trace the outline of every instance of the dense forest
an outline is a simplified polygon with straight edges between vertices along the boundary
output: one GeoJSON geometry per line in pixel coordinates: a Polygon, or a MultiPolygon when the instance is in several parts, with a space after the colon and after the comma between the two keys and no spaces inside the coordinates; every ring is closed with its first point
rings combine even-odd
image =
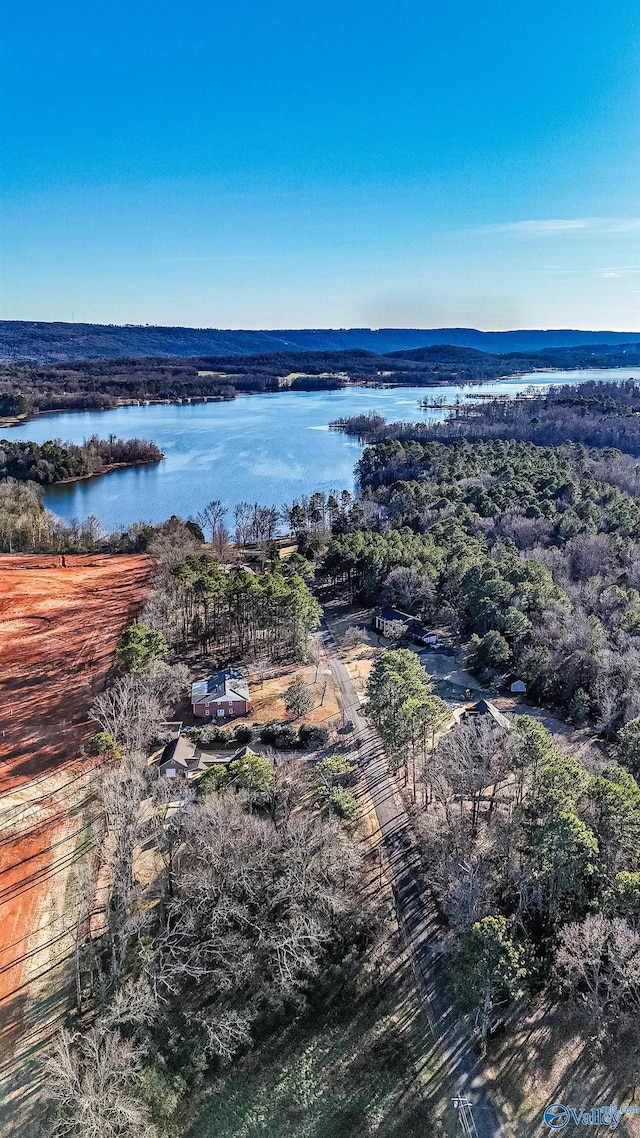
{"type": "MultiPolygon", "coordinates": [[[[319,566],[338,596],[394,605],[451,631],[484,689],[503,690],[514,677],[525,679],[529,704],[553,708],[571,723],[599,733],[601,744],[583,765],[558,747],[536,716],[463,721],[449,730],[450,712],[432,691],[430,677],[414,652],[391,646],[376,658],[367,686],[367,714],[379,732],[392,770],[401,772],[424,854],[424,873],[444,915],[443,938],[451,985],[460,1011],[466,1013],[484,1051],[492,1035],[525,1013],[530,1000],[548,1009],[557,1004],[579,1017],[580,1029],[610,1051],[611,1062],[637,1062],[637,1030],[640,891],[640,591],[640,539],[639,462],[613,449],[589,450],[577,443],[548,448],[514,440],[428,442],[393,438],[365,449],[359,464],[360,499],[335,513],[329,508],[319,566]]],[[[319,539],[307,516],[299,528],[299,548],[311,552],[319,539]]]]}
{"type": "Polygon", "coordinates": [[[592,381],[566,387],[551,387],[547,392],[508,400],[492,399],[457,409],[455,418],[447,427],[447,437],[463,436],[469,438],[514,438],[546,445],[562,444],[567,440],[598,448],[615,447],[629,454],[640,455],[640,382],[631,378],[620,381],[592,381]]]}
{"type": "Polygon", "coordinates": [[[494,439],[517,439],[543,445],[560,445],[569,441],[597,448],[613,447],[633,455],[640,454],[640,382],[632,378],[611,380],[591,380],[576,384],[552,386],[542,391],[532,389],[513,398],[502,396],[470,400],[450,408],[450,417],[443,422],[405,423],[388,423],[374,412],[334,421],[332,427],[372,443],[393,439],[449,442],[463,437],[469,440],[494,439]]]}
{"type": "Polygon", "coordinates": [[[225,571],[217,559],[207,553],[193,552],[178,560],[164,576],[159,576],[148,601],[145,619],[164,635],[170,645],[183,651],[195,646],[224,660],[266,654],[270,660],[305,659],[309,631],[317,626],[322,610],[298,572],[306,564],[301,557],[285,563],[275,562],[258,575],[241,568],[233,572],[225,571]]]}
{"type": "Polygon", "coordinates": [[[636,571],[640,555],[640,504],[637,498],[638,462],[614,450],[590,452],[578,444],[552,448],[514,441],[436,443],[395,439],[366,449],[358,466],[362,498],[336,524],[322,564],[332,580],[371,601],[383,598],[429,620],[448,624],[470,647],[470,663],[480,674],[517,675],[527,681],[530,698],[561,709],[577,724],[591,719],[608,736],[640,712],[640,579],[636,571]]]}
{"type": "Polygon", "coordinates": [[[13,417],[62,408],[103,409],[116,406],[119,401],[233,399],[238,392],[333,389],[352,383],[424,386],[480,382],[539,369],[591,367],[621,368],[640,364],[640,346],[634,343],[618,347],[592,345],[587,347],[550,349],[539,352],[497,354],[466,347],[443,345],[385,356],[364,350],[290,352],[283,351],[244,357],[235,355],[180,358],[128,358],[89,360],[61,364],[33,365],[18,363],[0,364],[0,416],[13,417]]]}
{"type": "Polygon", "coordinates": [[[638,968],[640,897],[640,790],[632,773],[613,762],[592,774],[554,744],[545,727],[529,714],[510,720],[462,722],[445,732],[434,749],[428,724],[447,719],[429,693],[424,671],[413,651],[389,650],[376,660],[368,685],[368,714],[379,729],[391,763],[413,769],[422,792],[414,793],[414,822],[423,846],[425,873],[447,919],[449,969],[460,1009],[469,1013],[484,1050],[489,1036],[544,990],[547,1001],[570,996],[586,1019],[589,1033],[627,1050],[635,1045],[635,1023],[640,996],[638,968]]]}
{"type": "Polygon", "coordinates": [[[46,484],[85,477],[102,472],[115,465],[134,465],[159,462],[165,456],[153,442],[140,439],[123,440],[112,437],[105,440],[93,435],[81,445],[68,443],[64,444],[59,440],[49,440],[42,444],[26,441],[15,441],[0,438],[0,479],[10,479],[46,484]]]}

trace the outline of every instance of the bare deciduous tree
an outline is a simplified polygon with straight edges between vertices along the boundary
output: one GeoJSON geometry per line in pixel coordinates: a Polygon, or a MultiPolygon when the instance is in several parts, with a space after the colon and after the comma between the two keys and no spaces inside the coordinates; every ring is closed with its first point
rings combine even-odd
{"type": "Polygon", "coordinates": [[[228,511],[220,499],[213,499],[196,515],[196,520],[203,529],[209,528],[211,535],[211,541],[214,546],[218,540],[224,530],[224,520],[228,511]]]}
{"type": "Polygon", "coordinates": [[[127,753],[116,769],[102,771],[97,791],[101,802],[103,827],[98,839],[100,858],[109,870],[108,896],[106,906],[106,921],[109,946],[109,960],[108,975],[103,978],[108,988],[113,988],[124,972],[127,953],[132,937],[149,923],[149,912],[139,904],[141,891],[135,876],[134,863],[134,852],[141,836],[141,805],[147,790],[142,757],[127,753]]]}
{"type": "Polygon", "coordinates": [[[353,911],[355,900],[347,885],[359,868],[358,851],[336,822],[292,813],[286,825],[276,829],[268,818],[247,814],[239,795],[211,795],[185,813],[174,895],[168,902],[166,927],[159,933],[155,963],[156,981],[161,998],[180,1002],[181,1014],[202,1028],[208,1046],[221,1055],[229,1045],[229,1033],[243,1028],[232,1012],[245,1016],[257,994],[272,989],[288,994],[317,971],[322,950],[331,937],[337,921],[353,911]]]}
{"type": "Polygon", "coordinates": [[[609,997],[609,979],[606,966],[606,952],[611,936],[611,921],[599,914],[589,915],[584,922],[567,924],[561,931],[559,936],[558,967],[564,975],[571,990],[576,994],[580,990],[593,1016],[599,1020],[609,997]]]}
{"type": "Polygon", "coordinates": [[[250,539],[251,531],[252,508],[250,503],[242,502],[237,504],[234,510],[235,536],[236,542],[240,545],[245,546],[250,539]]]}
{"type": "Polygon", "coordinates": [[[126,752],[141,752],[153,735],[162,717],[162,706],[153,685],[145,675],[127,674],[118,678],[112,686],[96,698],[92,710],[92,715],[100,725],[126,752]]]}
{"type": "Polygon", "coordinates": [[[94,902],[96,867],[96,857],[87,855],[75,867],[72,884],[74,920],[70,930],[74,945],[74,967],[76,1002],[76,1008],[79,1014],[82,1012],[84,949],[90,942],[90,920],[94,902]]]}
{"type": "Polygon", "coordinates": [[[53,1116],[49,1132],[50,1138],[151,1138],[153,1133],[147,1112],[140,1099],[141,1064],[140,1056],[134,1045],[113,1032],[103,1032],[93,1027],[82,1036],[63,1030],[57,1038],[47,1065],[46,1090],[53,1116]]]}
{"type": "Polygon", "coordinates": [[[274,765],[273,816],[276,827],[280,829],[287,826],[295,810],[302,804],[305,794],[308,790],[308,776],[305,764],[296,759],[289,758],[274,765]]]}
{"type": "Polygon", "coordinates": [[[460,724],[446,735],[440,744],[437,754],[437,763],[459,801],[469,800],[471,807],[471,824],[474,830],[478,823],[482,804],[486,803],[485,815],[491,815],[498,791],[510,768],[512,742],[509,732],[496,730],[495,725],[481,720],[468,724],[460,724]],[[491,795],[485,794],[491,788],[491,795]]]}
{"type": "Polygon", "coordinates": [[[314,666],[315,670],[313,683],[316,683],[318,678],[318,674],[321,657],[319,641],[315,636],[309,636],[307,640],[307,661],[314,666]]]}
{"type": "Polygon", "coordinates": [[[571,993],[584,1004],[593,1020],[609,1032],[613,1032],[623,1022],[637,1021],[640,1010],[640,933],[621,918],[608,919],[599,914],[591,914],[581,922],[570,923],[561,930],[559,938],[558,966],[571,993]]]}
{"type": "Polygon", "coordinates": [[[240,1047],[249,1043],[251,1038],[251,1022],[253,1017],[249,1012],[241,1013],[231,1009],[220,1013],[219,1008],[208,1008],[194,1014],[194,1020],[203,1030],[205,1045],[205,1052],[227,1062],[231,1060],[240,1047]]]}
{"type": "Polygon", "coordinates": [[[170,667],[160,663],[146,674],[126,674],[118,678],[112,686],[96,698],[91,713],[104,730],[108,732],[125,751],[141,753],[154,735],[168,706],[172,704],[186,685],[188,674],[186,666],[181,664],[170,667]]]}
{"type": "Polygon", "coordinates": [[[368,643],[367,633],[364,627],[358,626],[350,626],[345,632],[343,638],[343,644],[345,648],[355,648],[368,643]]]}

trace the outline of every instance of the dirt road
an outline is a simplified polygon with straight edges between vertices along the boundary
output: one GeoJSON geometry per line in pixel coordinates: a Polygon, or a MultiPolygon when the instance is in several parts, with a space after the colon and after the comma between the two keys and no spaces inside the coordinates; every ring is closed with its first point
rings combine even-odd
{"type": "Polygon", "coordinates": [[[425,996],[425,1007],[434,1036],[438,1041],[451,1077],[452,1093],[469,1104],[459,1112],[460,1132],[476,1138],[509,1138],[489,1094],[486,1079],[465,1032],[460,1025],[452,1009],[440,947],[441,925],[435,904],[421,874],[419,854],[408,815],[394,780],[390,775],[380,739],[361,713],[359,699],[336,646],[329,617],[323,623],[320,635],[340,694],[346,718],[354,723],[354,736],[361,742],[357,753],[377,815],[383,843],[393,878],[393,887],[399,919],[408,943],[417,984],[425,996]]]}

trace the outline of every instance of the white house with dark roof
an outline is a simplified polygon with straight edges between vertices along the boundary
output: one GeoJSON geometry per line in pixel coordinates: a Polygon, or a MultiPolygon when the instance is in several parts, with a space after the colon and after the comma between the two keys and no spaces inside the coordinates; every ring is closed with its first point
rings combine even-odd
{"type": "Polygon", "coordinates": [[[210,718],[221,721],[247,714],[251,708],[251,704],[248,681],[243,671],[237,668],[227,668],[216,673],[207,679],[194,682],[191,689],[191,699],[194,715],[205,718],[210,718]]]}
{"type": "Polygon", "coordinates": [[[394,625],[402,624],[405,628],[407,636],[415,642],[436,647],[438,643],[438,637],[436,632],[425,627],[419,619],[394,608],[388,607],[379,611],[374,618],[374,628],[387,638],[394,625]]]}

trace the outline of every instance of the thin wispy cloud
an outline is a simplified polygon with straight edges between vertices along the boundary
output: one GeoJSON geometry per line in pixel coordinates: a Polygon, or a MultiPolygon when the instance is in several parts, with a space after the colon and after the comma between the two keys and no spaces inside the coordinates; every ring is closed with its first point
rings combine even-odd
{"type": "Polygon", "coordinates": [[[640,266],[590,267],[570,268],[552,265],[537,269],[533,269],[533,273],[539,273],[563,276],[609,278],[618,278],[640,274],[640,266]]]}
{"type": "Polygon", "coordinates": [[[270,261],[287,259],[289,254],[229,254],[227,255],[197,256],[183,256],[165,257],[161,258],[162,263],[183,264],[222,262],[241,261],[270,261]]]}
{"type": "Polygon", "coordinates": [[[574,232],[587,231],[593,234],[605,234],[635,232],[640,231],[640,217],[584,217],[576,218],[535,219],[501,223],[481,227],[477,232],[488,233],[500,233],[536,237],[554,236],[574,232]]]}

